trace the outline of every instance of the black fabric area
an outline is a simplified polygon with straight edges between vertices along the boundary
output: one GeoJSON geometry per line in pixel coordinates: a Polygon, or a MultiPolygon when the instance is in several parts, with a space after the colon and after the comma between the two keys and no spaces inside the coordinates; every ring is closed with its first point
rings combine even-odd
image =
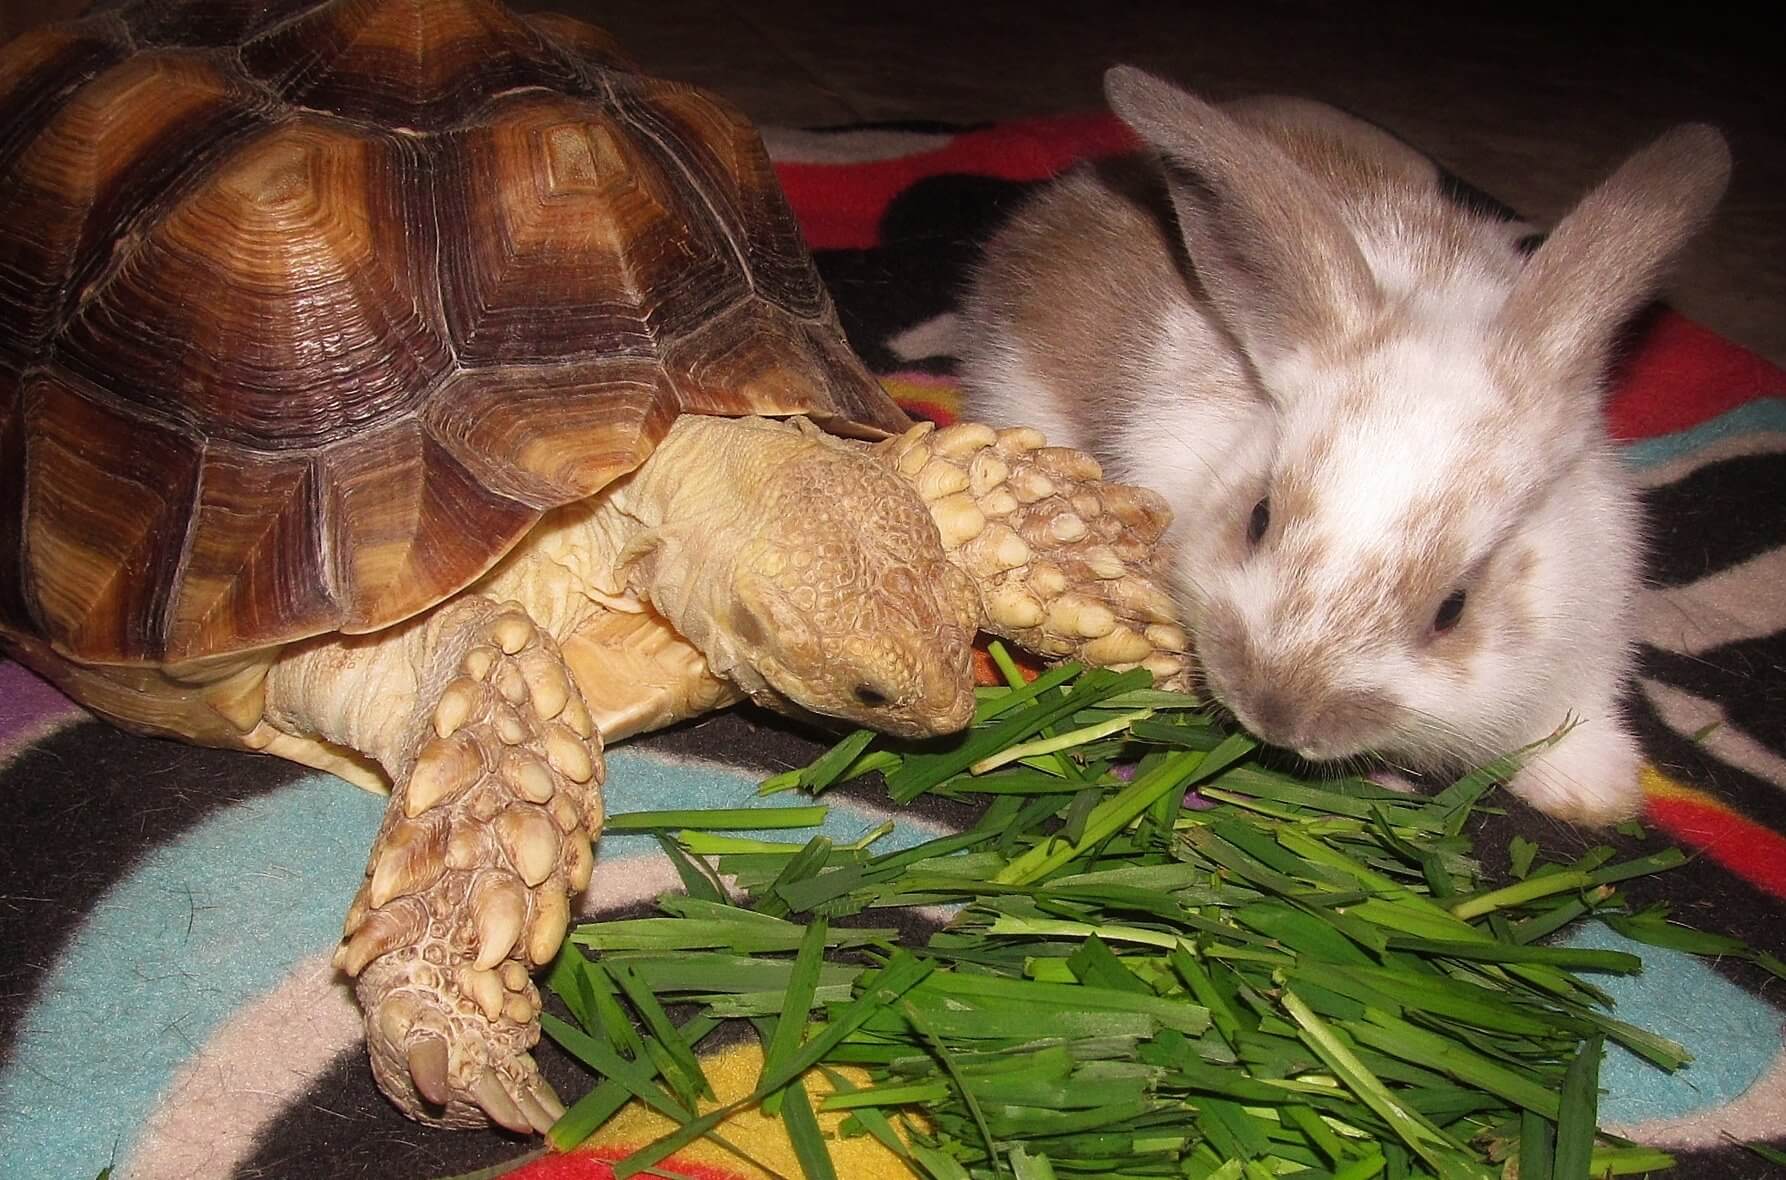
{"type": "Polygon", "coordinates": [[[949,174],[923,179],[898,194],[883,217],[878,246],[865,250],[830,249],[814,252],[819,272],[834,296],[847,338],[873,372],[913,369],[952,372],[953,357],[911,361],[894,354],[888,342],[901,333],[953,309],[981,243],[1034,185],[965,174],[949,174]]]}
{"type": "MultiPolygon", "coordinates": [[[[1698,467],[1677,481],[1645,491],[1644,498],[1650,534],[1649,576],[1653,584],[1670,587],[1690,584],[1786,545],[1786,511],[1786,453],[1763,453],[1733,457],[1698,467]]],[[[1781,600],[1786,600],[1786,588],[1780,589],[1781,600]]]]}

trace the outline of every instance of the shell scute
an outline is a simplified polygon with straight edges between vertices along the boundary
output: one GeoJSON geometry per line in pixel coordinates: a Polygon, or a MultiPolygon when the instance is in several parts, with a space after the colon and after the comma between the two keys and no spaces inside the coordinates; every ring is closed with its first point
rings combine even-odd
{"type": "Polygon", "coordinates": [[[323,455],[323,516],[329,524],[332,564],[326,575],[341,604],[339,628],[350,633],[377,630],[439,601],[494,564],[537,521],[538,510],[496,494],[478,479],[411,416],[329,448],[323,455]]]}
{"type": "Polygon", "coordinates": [[[875,416],[872,403],[885,397],[871,377],[853,375],[860,365],[844,347],[840,356],[826,347],[825,335],[806,322],[761,301],[744,302],[669,346],[667,368],[683,408],[691,413],[784,415],[810,409],[812,375],[816,372],[828,375],[827,393],[845,409],[860,408],[860,421],[890,429],[893,423],[875,416]]]}
{"type": "Polygon", "coordinates": [[[107,14],[72,23],[38,27],[0,46],[0,176],[9,172],[18,153],[30,142],[66,94],[127,57],[132,48],[127,30],[120,18],[107,14]]]}
{"type": "Polygon", "coordinates": [[[48,377],[28,381],[23,392],[22,419],[30,440],[25,463],[31,503],[23,539],[26,552],[40,576],[29,589],[30,604],[49,639],[60,648],[100,660],[120,660],[140,652],[164,659],[163,618],[172,571],[183,551],[192,499],[199,478],[200,446],[185,434],[90,401],[69,385],[48,377]]]}
{"type": "Polygon", "coordinates": [[[743,254],[745,269],[756,291],[768,300],[800,317],[813,318],[828,312],[829,298],[808,258],[804,238],[786,200],[760,137],[744,117],[727,103],[697,88],[640,78],[615,87],[617,103],[646,135],[661,143],[712,202],[715,213],[743,254]]]}
{"type": "Polygon", "coordinates": [[[613,36],[604,30],[568,15],[552,12],[530,12],[522,15],[522,20],[575,59],[587,76],[600,77],[614,73],[638,73],[640,66],[613,36]]]}
{"type": "Polygon", "coordinates": [[[0,341],[24,367],[36,359],[42,344],[129,241],[149,199],[195,167],[207,150],[266,117],[267,111],[214,57],[164,51],[139,53],[75,90],[0,179],[0,205],[15,212],[0,224],[0,313],[13,327],[0,341]]]}
{"type": "Polygon", "coordinates": [[[123,17],[136,43],[149,46],[204,47],[234,46],[284,19],[314,0],[207,0],[199,5],[186,0],[136,0],[120,8],[123,17]]]}
{"type": "Polygon", "coordinates": [[[432,225],[412,216],[427,200],[411,146],[396,138],[302,116],[276,124],[240,146],[201,184],[171,206],[70,321],[57,349],[61,363],[98,389],[197,431],[272,451],[328,443],[416,404],[450,361],[432,284],[415,281],[436,264],[432,225]]]}
{"type": "Polygon", "coordinates": [[[32,614],[24,593],[23,579],[13,574],[23,570],[23,549],[25,465],[24,427],[20,409],[22,383],[17,372],[0,359],[0,626],[23,632],[33,631],[32,614]]]}
{"type": "Polygon", "coordinates": [[[492,491],[542,510],[592,495],[614,479],[638,466],[668,429],[679,404],[657,362],[617,357],[571,365],[477,369],[457,373],[431,400],[423,415],[431,434],[492,491]]]}
{"type": "Polygon", "coordinates": [[[691,213],[699,199],[678,171],[601,104],[562,96],[523,95],[503,104],[486,122],[445,137],[439,166],[443,218],[466,231],[446,240],[442,281],[456,351],[468,364],[537,363],[607,356],[652,357],[662,340],[704,321],[749,291],[733,251],[716,224],[691,213]]]}
{"type": "Polygon", "coordinates": [[[644,460],[680,412],[807,414],[845,433],[903,430],[905,418],[849,351],[758,137],[738,113],[701,91],[646,79],[606,34],[560,14],[517,17],[490,0],[128,0],[118,11],[28,36],[0,51],[0,623],[13,634],[45,636],[74,659],[123,663],[184,660],[262,648],[333,630],[373,631],[426,609],[490,569],[549,509],[591,495],[644,460]]]}
{"type": "Polygon", "coordinates": [[[322,475],[319,460],[308,454],[267,456],[221,443],[206,447],[202,480],[194,498],[184,568],[165,620],[166,652],[170,658],[243,648],[270,630],[293,628],[327,630],[339,612],[328,570],[321,512],[322,475]]]}

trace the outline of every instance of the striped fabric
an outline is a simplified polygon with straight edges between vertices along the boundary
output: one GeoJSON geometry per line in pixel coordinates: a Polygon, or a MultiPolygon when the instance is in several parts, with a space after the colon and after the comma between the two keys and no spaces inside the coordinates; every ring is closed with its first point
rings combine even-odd
{"type": "MultiPolygon", "coordinates": [[[[379,818],[381,801],[325,776],[267,759],[129,737],[94,721],[17,667],[0,663],[0,938],[0,1180],[93,1176],[109,1163],[120,1178],[437,1177],[512,1166],[526,1180],[610,1176],[605,1163],[658,1133],[648,1116],[632,1110],[585,1152],[528,1160],[533,1144],[502,1134],[430,1132],[400,1118],[372,1088],[352,1000],[327,960],[379,818]]],[[[1645,601],[1642,674],[1630,701],[1647,743],[1650,837],[1612,839],[1627,854],[1674,842],[1706,853],[1664,879],[1635,883],[1636,895],[1670,902],[1684,920],[1786,952],[1786,374],[1680,317],[1658,311],[1642,322],[1620,369],[1610,414],[1651,501],[1654,555],[1645,601]]],[[[772,152],[856,346],[913,414],[948,422],[957,412],[952,307],[979,239],[1026,188],[1084,156],[1123,149],[1126,138],[1110,119],[1089,116],[954,132],[907,128],[770,133],[772,152]]],[[[1740,964],[1708,963],[1645,948],[1646,973],[1617,985],[1621,1017],[1688,1042],[1698,1059],[1674,1078],[1612,1054],[1602,1112],[1643,1140],[1677,1147],[1686,1180],[1747,1180],[1779,1173],[1730,1138],[1786,1138],[1786,1064],[1778,984],[1740,964]]],[[[815,741],[772,717],[736,712],[626,745],[610,757],[609,809],[790,804],[752,797],[755,779],[812,757],[815,741]]],[[[647,840],[606,839],[585,911],[593,917],[643,913],[676,876],[647,840]]],[[[1514,805],[1484,821],[1478,838],[1492,860],[1520,833],[1562,852],[1594,841],[1514,805]]],[[[850,840],[887,815],[878,790],[858,784],[833,791],[829,835],[850,840]]],[[[726,1133],[784,1176],[800,1174],[774,1124],[748,1114],[726,1133]]],[[[750,1041],[723,1038],[702,1048],[719,1089],[749,1085],[759,1060],[750,1041]]],[[[964,808],[924,799],[899,815],[896,841],[915,842],[966,823],[964,808]]],[[[839,1175],[854,1180],[907,1176],[905,1169],[855,1138],[837,1148],[839,1175]]],[[[697,1146],[668,1165],[703,1180],[762,1174],[717,1150],[697,1146]]],[[[542,1068],[567,1099],[587,1090],[591,1079],[560,1052],[541,1046],[542,1068]]],[[[918,913],[905,920],[919,938],[936,916],[918,913]]],[[[1605,930],[1580,937],[1619,945],[1605,930]]]]}

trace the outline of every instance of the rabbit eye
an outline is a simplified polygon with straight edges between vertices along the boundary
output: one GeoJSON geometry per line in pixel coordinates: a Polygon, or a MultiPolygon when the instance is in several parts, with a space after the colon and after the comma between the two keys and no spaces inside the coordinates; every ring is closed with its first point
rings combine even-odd
{"type": "Polygon", "coordinates": [[[1256,546],[1262,539],[1270,526],[1270,511],[1268,498],[1263,498],[1253,507],[1249,521],[1247,533],[1248,543],[1256,546]]]}
{"type": "Polygon", "coordinates": [[[1440,605],[1433,622],[1434,633],[1442,634],[1454,628],[1460,619],[1466,603],[1466,592],[1460,589],[1448,595],[1440,605]]]}
{"type": "Polygon", "coordinates": [[[878,708],[888,704],[888,699],[885,694],[867,684],[858,684],[853,691],[858,702],[867,708],[878,708]]]}

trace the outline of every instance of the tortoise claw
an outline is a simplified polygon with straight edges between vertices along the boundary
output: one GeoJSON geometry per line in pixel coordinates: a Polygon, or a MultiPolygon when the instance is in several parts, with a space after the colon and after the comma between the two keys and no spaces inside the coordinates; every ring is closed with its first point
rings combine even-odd
{"type": "Polygon", "coordinates": [[[522,1090],[516,1097],[517,1103],[531,1124],[533,1129],[543,1136],[564,1112],[564,1108],[548,1084],[541,1078],[534,1087],[522,1090]]]}
{"type": "Polygon", "coordinates": [[[492,1121],[510,1130],[525,1134],[533,1132],[536,1127],[494,1073],[487,1072],[482,1074],[472,1088],[472,1096],[492,1121]]]}
{"type": "Polygon", "coordinates": [[[443,1107],[450,1101],[451,1095],[448,1083],[448,1049],[444,1038],[429,1036],[415,1042],[408,1051],[406,1059],[411,1079],[418,1093],[432,1105],[443,1107]]]}

